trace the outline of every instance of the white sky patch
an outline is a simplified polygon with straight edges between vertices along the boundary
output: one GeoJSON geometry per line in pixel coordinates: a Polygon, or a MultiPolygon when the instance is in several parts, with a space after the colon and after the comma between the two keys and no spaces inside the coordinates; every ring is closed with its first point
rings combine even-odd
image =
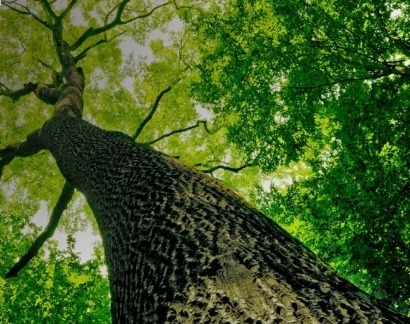
{"type": "MultiPolygon", "coordinates": [[[[93,247],[96,242],[101,242],[100,236],[94,234],[90,225],[82,231],[79,231],[74,234],[75,242],[76,240],[74,252],[79,255],[82,262],[92,259],[94,254],[93,247]]],[[[44,230],[50,220],[50,215],[48,211],[47,204],[45,201],[41,201],[39,210],[36,213],[31,220],[35,225],[43,227],[44,230]]],[[[67,234],[64,232],[57,229],[54,234],[52,238],[58,241],[58,247],[61,251],[67,248],[67,234]]]]}
{"type": "Polygon", "coordinates": [[[120,45],[122,52],[124,60],[126,60],[130,55],[134,55],[136,57],[147,57],[147,63],[153,62],[153,54],[149,45],[152,40],[158,39],[162,39],[165,45],[169,45],[173,43],[170,40],[170,33],[180,31],[182,30],[183,25],[180,19],[175,18],[168,24],[166,28],[167,32],[165,33],[159,29],[153,30],[148,36],[147,40],[144,44],[140,44],[135,41],[132,37],[124,37],[120,45]]]}
{"type": "Polygon", "coordinates": [[[214,118],[213,112],[199,105],[195,105],[195,109],[197,112],[200,119],[211,120],[214,118]]]}
{"type": "Polygon", "coordinates": [[[133,77],[125,77],[121,83],[121,85],[129,91],[131,92],[133,91],[133,87],[135,80],[133,77]]]}
{"type": "Polygon", "coordinates": [[[17,181],[13,180],[12,180],[8,182],[1,181],[1,187],[0,187],[4,194],[7,199],[10,199],[11,197],[14,193],[17,187],[17,181]]]}
{"type": "Polygon", "coordinates": [[[77,26],[88,26],[88,23],[85,21],[80,9],[75,7],[71,10],[71,15],[72,23],[77,26]]]}
{"type": "Polygon", "coordinates": [[[400,9],[395,9],[391,12],[390,16],[392,19],[396,19],[400,17],[401,15],[402,17],[402,10],[400,9]]]}
{"type": "Polygon", "coordinates": [[[284,189],[293,183],[293,180],[291,176],[286,175],[286,176],[277,177],[263,180],[261,181],[261,185],[264,191],[266,192],[270,192],[272,186],[276,186],[275,187],[280,189],[284,189]]]}
{"type": "Polygon", "coordinates": [[[274,116],[274,121],[275,119],[276,124],[282,124],[288,121],[289,119],[288,117],[284,117],[281,113],[282,112],[276,112],[274,116]]]}
{"type": "Polygon", "coordinates": [[[89,78],[91,82],[92,83],[96,84],[98,88],[105,88],[108,83],[108,78],[100,68],[96,68],[91,74],[90,78],[89,78]]]}

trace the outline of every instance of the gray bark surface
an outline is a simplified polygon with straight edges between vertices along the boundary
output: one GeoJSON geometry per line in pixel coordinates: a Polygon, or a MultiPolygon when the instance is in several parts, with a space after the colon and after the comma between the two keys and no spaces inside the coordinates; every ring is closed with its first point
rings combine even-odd
{"type": "Polygon", "coordinates": [[[102,130],[79,118],[63,114],[57,114],[41,129],[40,138],[43,146],[53,154],[65,178],[85,195],[97,219],[104,245],[111,288],[113,323],[409,323],[407,319],[390,311],[387,307],[338,276],[311,252],[277,225],[213,179],[169,158],[164,157],[134,142],[124,134],[102,130]]]}

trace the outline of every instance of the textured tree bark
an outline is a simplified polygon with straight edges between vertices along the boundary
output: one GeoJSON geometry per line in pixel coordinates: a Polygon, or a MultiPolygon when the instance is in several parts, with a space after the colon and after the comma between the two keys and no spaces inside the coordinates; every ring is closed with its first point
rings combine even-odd
{"type": "Polygon", "coordinates": [[[40,131],[40,140],[43,147],[51,151],[66,179],[84,193],[96,217],[104,244],[111,288],[113,323],[258,323],[278,323],[283,322],[306,323],[409,323],[407,319],[392,312],[385,306],[338,276],[299,242],[290,236],[272,221],[254,209],[209,177],[135,143],[124,134],[102,130],[77,117],[57,113],[40,131]]]}

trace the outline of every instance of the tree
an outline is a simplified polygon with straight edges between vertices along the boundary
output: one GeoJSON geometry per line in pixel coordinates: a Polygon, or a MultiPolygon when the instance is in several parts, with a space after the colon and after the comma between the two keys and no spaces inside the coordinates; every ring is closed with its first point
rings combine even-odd
{"type": "MultiPolygon", "coordinates": [[[[151,322],[208,320],[219,322],[223,320],[255,321],[294,320],[302,322],[386,320],[392,323],[404,323],[406,319],[392,312],[385,306],[336,275],[299,242],[291,237],[276,224],[254,209],[216,181],[176,161],[135,142],[140,133],[140,128],[130,137],[121,132],[104,130],[82,119],[85,81],[83,69],[78,66],[89,50],[102,42],[81,49],[84,42],[104,32],[136,19],[127,17],[128,1],[122,1],[107,15],[103,27],[92,28],[68,41],[64,31],[66,27],[63,23],[77,1],[72,1],[60,9],[44,0],[39,8],[7,3],[9,8],[22,15],[27,15],[49,31],[60,69],[53,84],[27,83],[19,90],[13,91],[4,86],[2,94],[16,100],[33,92],[42,102],[55,105],[54,114],[39,128],[28,135],[25,141],[7,145],[1,152],[1,167],[10,166],[16,157],[30,157],[44,150],[50,151],[65,179],[65,184],[53,212],[52,221],[57,221],[72,196],[74,187],[84,194],[94,214],[103,240],[110,281],[113,322],[151,322]]],[[[161,98],[169,91],[167,87],[159,93],[150,111],[154,112],[161,98]]],[[[14,276],[21,264],[17,263],[5,277],[14,276]]],[[[154,12],[160,5],[149,11],[154,12]]]]}
{"type": "Polygon", "coordinates": [[[228,128],[228,136],[233,143],[265,170],[289,169],[284,173],[292,183],[286,189],[273,187],[271,193],[259,192],[259,201],[267,214],[284,226],[345,276],[367,291],[383,299],[405,314],[409,314],[410,290],[408,217],[409,209],[409,182],[408,125],[410,44],[408,38],[409,19],[407,13],[409,8],[407,1],[335,1],[327,2],[298,0],[288,1],[226,1],[222,7],[215,3],[193,23],[201,55],[199,82],[194,87],[194,94],[201,103],[213,108],[218,118],[235,118],[228,128]],[[289,170],[295,167],[299,172],[289,170]]]}

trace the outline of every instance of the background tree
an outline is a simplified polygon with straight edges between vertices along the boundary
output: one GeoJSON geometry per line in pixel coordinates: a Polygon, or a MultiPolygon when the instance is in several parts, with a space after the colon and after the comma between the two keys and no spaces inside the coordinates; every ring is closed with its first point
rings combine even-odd
{"type": "Polygon", "coordinates": [[[198,44],[201,53],[200,80],[194,87],[194,93],[200,102],[211,107],[219,118],[234,118],[228,128],[228,139],[265,170],[280,170],[290,184],[286,189],[275,187],[268,193],[259,192],[259,202],[264,210],[356,284],[385,300],[405,313],[409,312],[410,299],[409,242],[409,148],[408,144],[410,55],[408,3],[404,1],[335,1],[327,2],[298,0],[288,1],[227,1],[223,6],[216,3],[193,24],[200,40],[198,44]]]}

